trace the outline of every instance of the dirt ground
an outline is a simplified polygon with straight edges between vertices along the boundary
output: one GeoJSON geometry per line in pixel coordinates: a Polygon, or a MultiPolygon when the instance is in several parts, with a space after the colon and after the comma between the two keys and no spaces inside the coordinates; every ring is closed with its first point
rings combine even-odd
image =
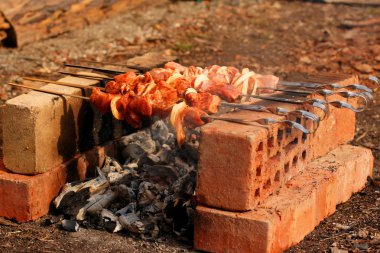
{"type": "MultiPolygon", "coordinates": [[[[204,66],[213,64],[230,65],[238,67],[248,67],[260,73],[273,73],[283,78],[291,78],[293,72],[317,73],[321,72],[350,73],[356,74],[365,79],[369,73],[379,76],[380,66],[380,25],[350,28],[351,21],[358,21],[380,16],[380,8],[367,6],[330,5],[297,1],[278,1],[228,0],[196,2],[192,1],[176,1],[156,0],[139,8],[87,28],[30,44],[18,49],[0,49],[0,80],[4,83],[24,75],[29,75],[55,78],[59,76],[56,71],[62,70],[61,64],[66,61],[85,60],[124,62],[130,57],[152,51],[159,51],[169,55],[177,55],[183,64],[204,66]]],[[[113,234],[103,231],[82,228],[80,232],[68,233],[50,224],[51,216],[46,216],[32,223],[9,226],[0,225],[0,252],[184,252],[191,251],[191,243],[178,240],[172,235],[167,235],[155,242],[144,241],[125,234],[113,234]]],[[[339,206],[335,214],[325,220],[299,244],[293,247],[289,252],[328,252],[339,249],[346,249],[352,252],[380,252],[380,187],[370,183],[367,187],[346,203],[339,206]]],[[[379,93],[377,93],[373,104],[370,109],[358,116],[357,133],[353,144],[365,146],[372,149],[375,156],[375,178],[380,176],[380,137],[379,132],[380,114],[379,93]]],[[[2,102],[20,92],[3,85],[0,89],[2,102]]]]}

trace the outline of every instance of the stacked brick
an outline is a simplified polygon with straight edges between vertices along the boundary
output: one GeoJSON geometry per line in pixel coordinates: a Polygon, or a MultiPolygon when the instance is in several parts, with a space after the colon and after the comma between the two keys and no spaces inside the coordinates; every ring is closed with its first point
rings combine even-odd
{"type": "MultiPolygon", "coordinates": [[[[46,214],[49,210],[51,201],[59,192],[62,186],[68,181],[84,179],[87,172],[94,171],[95,166],[102,162],[106,154],[111,155],[115,153],[116,149],[112,143],[106,145],[102,147],[89,148],[90,151],[85,152],[81,155],[77,155],[80,146],[81,136],[83,129],[89,129],[83,119],[90,120],[89,114],[93,112],[82,100],[70,97],[62,98],[54,95],[37,92],[30,92],[7,101],[5,106],[1,108],[3,136],[3,159],[0,170],[0,216],[16,220],[20,222],[34,220],[46,214]]],[[[61,86],[49,84],[41,87],[48,91],[58,91],[76,95],[82,95],[82,89],[61,86]]],[[[79,84],[84,86],[96,84],[95,82],[84,79],[72,77],[66,77],[58,81],[79,84]]]]}
{"type": "MultiPolygon", "coordinates": [[[[280,252],[300,241],[306,235],[322,220],[333,212],[337,204],[347,200],[351,194],[363,188],[367,178],[372,172],[372,156],[369,151],[348,146],[339,147],[353,139],[355,130],[355,113],[346,109],[330,108],[330,113],[326,119],[321,122],[317,131],[307,136],[294,129],[287,129],[274,124],[268,129],[260,127],[239,125],[227,122],[215,121],[203,127],[201,133],[200,156],[197,193],[199,204],[195,224],[195,249],[213,252],[280,252]],[[340,196],[335,196],[332,192],[340,192],[340,196]]],[[[265,113],[240,111],[229,115],[241,119],[248,119],[270,116],[265,113]]],[[[357,83],[357,77],[345,77],[334,81],[343,85],[357,83]]],[[[280,105],[295,110],[298,106],[280,105]]],[[[334,100],[339,98],[329,97],[334,100]]]]}

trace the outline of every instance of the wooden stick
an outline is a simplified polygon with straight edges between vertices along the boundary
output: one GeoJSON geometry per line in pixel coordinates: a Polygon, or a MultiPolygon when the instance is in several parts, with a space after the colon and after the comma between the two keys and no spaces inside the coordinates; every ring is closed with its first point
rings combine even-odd
{"type": "Polygon", "coordinates": [[[92,89],[97,88],[102,91],[105,91],[105,88],[101,87],[89,86],[85,86],[77,84],[63,82],[57,81],[48,80],[36,78],[28,77],[21,77],[25,80],[34,81],[38,82],[49,83],[65,86],[77,88],[81,88],[81,89],[85,88],[92,89]]]}
{"type": "Polygon", "coordinates": [[[78,77],[86,79],[102,81],[103,80],[113,80],[113,78],[108,76],[105,77],[97,76],[82,74],[70,72],[60,71],[57,72],[64,75],[70,75],[76,77],[78,77]]]}
{"type": "Polygon", "coordinates": [[[85,100],[90,100],[90,98],[88,97],[81,96],[77,95],[67,94],[62,92],[54,91],[48,91],[38,88],[28,86],[24,85],[17,84],[13,83],[8,83],[8,84],[13,86],[25,88],[41,92],[51,94],[62,96],[68,96],[85,100]]]}

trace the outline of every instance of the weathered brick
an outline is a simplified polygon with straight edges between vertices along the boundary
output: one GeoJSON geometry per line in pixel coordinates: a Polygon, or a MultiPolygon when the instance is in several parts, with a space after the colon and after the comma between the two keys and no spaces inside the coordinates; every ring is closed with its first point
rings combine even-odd
{"type": "MultiPolygon", "coordinates": [[[[294,129],[286,128],[277,124],[272,125],[267,129],[263,127],[241,125],[228,122],[214,121],[201,128],[200,156],[197,192],[198,201],[203,205],[233,211],[244,211],[253,209],[257,204],[263,201],[271,194],[275,192],[290,179],[304,169],[308,161],[321,156],[340,145],[352,140],[355,132],[355,113],[347,109],[339,109],[331,107],[329,116],[321,122],[317,131],[313,134],[306,136],[294,129]]],[[[268,117],[277,119],[281,117],[272,114],[246,111],[231,112],[227,116],[242,119],[251,119],[268,117]]],[[[262,104],[285,107],[290,110],[301,108],[297,105],[278,103],[263,102],[262,104]]],[[[336,82],[345,85],[358,82],[356,76],[336,82]]],[[[343,99],[336,96],[329,97],[329,101],[343,99]]]]}
{"type": "MultiPolygon", "coordinates": [[[[92,112],[90,105],[80,99],[69,97],[61,97],[44,93],[32,91],[7,101],[3,113],[3,136],[4,162],[9,170],[16,173],[25,174],[34,174],[46,172],[58,165],[62,162],[71,158],[77,153],[78,147],[77,143],[83,141],[91,130],[88,126],[91,122],[83,122],[84,115],[89,116],[92,112]]],[[[41,87],[48,91],[61,91],[69,94],[82,95],[81,89],[62,86],[51,84],[41,87]]],[[[59,81],[73,83],[85,86],[95,84],[95,81],[72,77],[65,77],[59,81]]],[[[91,121],[91,116],[85,120],[91,121]]]]}
{"type": "Polygon", "coordinates": [[[106,155],[111,156],[115,156],[117,151],[115,142],[109,142],[107,145],[93,148],[93,149],[82,154],[77,155],[72,159],[44,173],[33,175],[22,175],[13,173],[5,169],[1,160],[0,163],[0,216],[15,220],[22,222],[34,220],[48,213],[51,201],[56,197],[63,185],[67,182],[75,181],[81,179],[86,175],[95,175],[96,166],[101,166],[104,161],[106,155]]]}
{"type": "Polygon", "coordinates": [[[48,212],[51,201],[57,195],[61,188],[66,183],[67,177],[67,171],[66,166],[59,166],[45,173],[31,176],[27,175],[14,174],[3,169],[0,170],[0,216],[16,220],[20,222],[23,222],[37,219],[48,212]]]}
{"type": "Polygon", "coordinates": [[[300,241],[309,233],[326,217],[334,212],[337,204],[344,202],[354,193],[364,188],[368,176],[372,176],[373,162],[373,157],[370,150],[348,145],[342,145],[324,156],[311,162],[306,169],[292,179],[275,194],[270,196],[252,211],[244,212],[236,212],[224,211],[203,206],[198,206],[195,220],[194,245],[195,249],[211,252],[237,252],[241,253],[248,252],[252,253],[259,252],[282,252],[300,241]]]}

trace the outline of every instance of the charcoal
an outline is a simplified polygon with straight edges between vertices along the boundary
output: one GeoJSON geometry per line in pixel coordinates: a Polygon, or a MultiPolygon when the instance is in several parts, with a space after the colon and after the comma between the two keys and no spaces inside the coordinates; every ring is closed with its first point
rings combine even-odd
{"type": "Polygon", "coordinates": [[[169,133],[170,135],[169,129],[163,120],[157,120],[151,127],[152,140],[159,142],[161,146],[162,145],[169,139],[169,133]]]}
{"type": "Polygon", "coordinates": [[[179,175],[178,174],[177,170],[172,166],[166,165],[156,165],[152,166],[144,166],[145,176],[147,178],[156,183],[164,184],[169,185],[176,181],[177,180],[179,175]]]}
{"type": "Polygon", "coordinates": [[[177,197],[184,198],[191,196],[194,194],[196,185],[196,173],[195,171],[191,171],[191,172],[180,178],[175,182],[174,183],[172,187],[177,197]]]}
{"type": "Polygon", "coordinates": [[[136,213],[136,203],[134,202],[130,203],[128,205],[121,209],[116,212],[116,215],[119,216],[124,215],[130,213],[136,213]]]}
{"type": "Polygon", "coordinates": [[[103,226],[107,231],[112,232],[114,233],[119,231],[122,230],[122,227],[119,221],[117,216],[107,209],[102,209],[101,213],[102,223],[103,226]]]}
{"type": "Polygon", "coordinates": [[[121,155],[124,160],[127,160],[128,158],[137,159],[141,158],[144,154],[148,154],[153,153],[155,152],[156,148],[155,142],[152,139],[149,131],[140,131],[125,137],[124,136],[120,142],[120,145],[122,149],[121,155]]]}
{"type": "Polygon", "coordinates": [[[148,182],[144,181],[146,182],[142,182],[139,187],[138,198],[138,205],[143,206],[144,206],[151,203],[156,197],[156,194],[154,194],[154,186],[152,183],[148,182]]]}
{"type": "Polygon", "coordinates": [[[139,182],[137,181],[132,181],[130,182],[130,186],[136,193],[139,189],[139,182]]]}
{"type": "Polygon", "coordinates": [[[117,192],[111,191],[113,190],[109,190],[103,194],[98,194],[93,196],[89,199],[87,204],[80,209],[76,215],[76,219],[79,220],[84,220],[87,213],[95,213],[102,210],[102,209],[107,207],[111,204],[113,200],[115,200],[117,196],[117,192]]]}
{"type": "Polygon", "coordinates": [[[114,159],[113,158],[110,164],[111,168],[112,168],[111,171],[114,171],[119,172],[123,171],[123,169],[121,165],[114,159]]]}
{"type": "Polygon", "coordinates": [[[188,141],[184,143],[184,149],[189,158],[195,161],[198,161],[199,159],[199,142],[197,137],[195,134],[191,134],[188,141]]]}
{"type": "Polygon", "coordinates": [[[160,201],[156,200],[154,202],[146,206],[142,209],[144,213],[150,214],[154,214],[162,211],[162,209],[164,205],[164,203],[160,201]]]}
{"type": "Polygon", "coordinates": [[[128,201],[135,201],[136,199],[136,195],[132,188],[129,187],[124,184],[120,184],[117,189],[118,193],[119,196],[124,199],[128,201]]]}
{"type": "Polygon", "coordinates": [[[77,232],[79,230],[79,226],[78,222],[70,220],[65,219],[63,220],[62,221],[62,228],[67,231],[72,232],[77,232]]]}
{"type": "Polygon", "coordinates": [[[129,232],[142,234],[147,232],[144,224],[135,213],[129,213],[119,217],[119,221],[123,228],[124,228],[129,231],[129,232]]]}
{"type": "Polygon", "coordinates": [[[132,173],[128,170],[124,170],[121,172],[111,172],[106,175],[107,179],[111,185],[123,183],[129,182],[130,181],[132,177],[132,173]]]}
{"type": "Polygon", "coordinates": [[[175,157],[174,160],[174,164],[178,169],[179,175],[182,176],[188,174],[189,172],[194,170],[194,166],[190,165],[183,160],[179,157],[175,157]]]}
{"type": "Polygon", "coordinates": [[[103,193],[109,184],[105,177],[99,177],[83,182],[79,182],[67,183],[63,188],[61,192],[54,201],[54,204],[57,209],[62,210],[63,213],[71,215],[75,215],[80,208],[84,205],[86,205],[88,199],[92,196],[99,193],[103,193]]]}
{"type": "Polygon", "coordinates": [[[106,175],[107,173],[114,172],[119,172],[123,170],[121,166],[114,158],[108,157],[105,159],[105,163],[102,169],[102,172],[106,175]]]}
{"type": "Polygon", "coordinates": [[[188,135],[188,141],[184,144],[182,150],[178,147],[173,129],[161,120],[156,120],[150,129],[142,130],[121,138],[118,142],[119,160],[109,157],[105,157],[103,167],[97,169],[99,177],[87,181],[68,184],[54,202],[59,211],[80,221],[87,227],[105,229],[110,232],[116,232],[124,229],[132,233],[140,234],[143,239],[153,240],[159,236],[160,232],[173,232],[180,236],[191,236],[195,205],[193,201],[196,182],[196,163],[198,158],[199,130],[195,131],[188,135]]]}
{"type": "Polygon", "coordinates": [[[171,155],[173,152],[173,151],[169,145],[165,144],[163,144],[161,148],[156,155],[159,159],[159,161],[161,164],[165,164],[169,163],[171,156],[171,155]]]}
{"type": "Polygon", "coordinates": [[[135,162],[131,163],[128,163],[124,165],[123,166],[124,169],[135,170],[139,167],[137,163],[135,162]]]}
{"type": "Polygon", "coordinates": [[[138,161],[138,167],[140,167],[144,165],[154,165],[160,163],[160,159],[157,155],[153,154],[144,154],[138,161]]]}

